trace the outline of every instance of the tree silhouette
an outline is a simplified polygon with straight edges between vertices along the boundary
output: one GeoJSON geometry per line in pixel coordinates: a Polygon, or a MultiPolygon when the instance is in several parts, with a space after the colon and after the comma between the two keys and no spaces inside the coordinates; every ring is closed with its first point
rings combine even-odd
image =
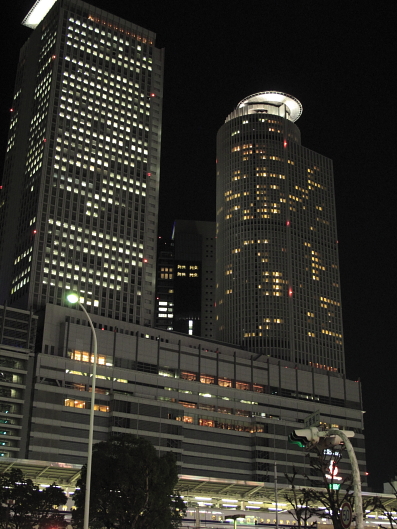
{"type": "Polygon", "coordinates": [[[0,474],[0,529],[34,529],[32,528],[44,529],[50,526],[59,529],[65,529],[67,525],[64,519],[64,515],[53,506],[66,505],[67,498],[63,490],[54,483],[42,490],[28,478],[26,478],[21,470],[12,468],[9,472],[0,474]]]}
{"type": "MultiPolygon", "coordinates": [[[[109,441],[96,444],[93,450],[90,508],[90,527],[94,529],[111,529],[115,527],[119,529],[173,529],[179,527],[185,512],[185,506],[179,495],[174,493],[178,478],[175,456],[169,452],[159,457],[153,445],[144,439],[129,434],[113,435],[109,441]]],[[[84,466],[74,498],[76,509],[73,513],[73,525],[77,528],[83,527],[86,471],[84,466]]]]}

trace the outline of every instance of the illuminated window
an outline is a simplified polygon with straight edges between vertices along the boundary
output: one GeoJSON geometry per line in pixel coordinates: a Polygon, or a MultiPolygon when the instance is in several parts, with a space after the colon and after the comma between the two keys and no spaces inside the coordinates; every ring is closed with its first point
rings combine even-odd
{"type": "Polygon", "coordinates": [[[180,377],[183,379],[191,381],[195,381],[197,380],[197,376],[195,373],[187,372],[182,371],[180,377]]]}
{"type": "Polygon", "coordinates": [[[199,419],[199,424],[200,426],[215,427],[215,422],[214,420],[204,419],[199,419]]]}
{"type": "Polygon", "coordinates": [[[250,384],[245,382],[236,381],[236,389],[246,390],[250,390],[250,384]]]}
{"type": "Polygon", "coordinates": [[[189,416],[184,416],[182,417],[177,417],[176,420],[187,423],[194,423],[193,417],[189,416]]]}
{"type": "Polygon", "coordinates": [[[200,375],[200,381],[201,383],[210,384],[214,384],[215,382],[215,380],[213,376],[205,375],[200,375]]]}
{"type": "MultiPolygon", "coordinates": [[[[89,352],[85,351],[81,351],[75,350],[71,352],[70,353],[70,357],[72,360],[76,360],[85,362],[89,362],[93,363],[94,361],[94,356],[95,355],[91,354],[91,359],[89,352]]],[[[102,355],[98,355],[97,358],[97,364],[104,365],[106,365],[106,356],[102,355]]]]}
{"type": "Polygon", "coordinates": [[[106,405],[95,404],[94,406],[94,410],[104,412],[108,412],[110,411],[110,407],[106,405]]]}
{"type": "Polygon", "coordinates": [[[180,399],[179,404],[180,404],[185,407],[188,408],[195,408],[197,407],[195,403],[185,401],[181,401],[180,399]]]}
{"type": "Polygon", "coordinates": [[[65,399],[65,406],[69,407],[82,408],[86,408],[86,404],[87,404],[85,401],[72,399],[65,399]]]}
{"type": "Polygon", "coordinates": [[[219,386],[226,387],[232,387],[232,380],[224,378],[219,378],[218,381],[219,386]]]}

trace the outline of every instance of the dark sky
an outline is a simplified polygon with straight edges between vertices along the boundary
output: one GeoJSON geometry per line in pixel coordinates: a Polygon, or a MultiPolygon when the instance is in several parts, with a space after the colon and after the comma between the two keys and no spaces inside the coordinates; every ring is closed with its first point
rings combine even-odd
{"type": "MultiPolygon", "coordinates": [[[[395,84],[394,23],[397,14],[394,2],[371,2],[365,8],[362,2],[259,0],[246,2],[157,0],[150,1],[96,0],[96,5],[157,33],[157,45],[166,49],[159,235],[170,236],[173,219],[215,220],[215,136],[225,118],[245,96],[261,91],[274,90],[286,92],[298,98],[303,106],[303,114],[297,123],[301,131],[303,145],[333,159],[334,165],[344,319],[345,347],[348,378],[362,380],[363,388],[369,483],[378,490],[397,470],[397,461],[395,436],[397,364],[396,360],[395,261],[392,257],[392,248],[396,246],[394,220],[396,207],[395,174],[396,128],[394,124],[396,108],[395,84]]],[[[0,130],[2,163],[19,48],[31,32],[19,25],[34,0],[19,0],[5,3],[1,39],[0,130]]]]}

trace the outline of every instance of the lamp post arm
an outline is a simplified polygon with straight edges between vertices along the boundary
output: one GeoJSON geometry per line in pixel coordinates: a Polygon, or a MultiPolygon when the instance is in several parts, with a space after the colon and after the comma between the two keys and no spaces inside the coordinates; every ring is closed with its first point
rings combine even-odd
{"type": "Polygon", "coordinates": [[[348,453],[352,468],[352,472],[354,492],[354,503],[356,518],[356,525],[357,529],[363,529],[363,512],[362,505],[361,482],[359,469],[356,456],[352,445],[350,439],[346,436],[342,430],[336,429],[327,430],[327,434],[333,435],[337,435],[341,438],[345,445],[348,453]]]}
{"type": "Polygon", "coordinates": [[[85,307],[78,301],[78,304],[85,314],[91,327],[93,339],[93,350],[94,354],[92,374],[91,391],[91,403],[89,421],[89,428],[88,449],[87,460],[86,483],[83,529],[89,529],[89,521],[90,501],[91,485],[92,463],[93,434],[94,430],[94,414],[96,382],[97,354],[97,337],[93,323],[85,307]]]}

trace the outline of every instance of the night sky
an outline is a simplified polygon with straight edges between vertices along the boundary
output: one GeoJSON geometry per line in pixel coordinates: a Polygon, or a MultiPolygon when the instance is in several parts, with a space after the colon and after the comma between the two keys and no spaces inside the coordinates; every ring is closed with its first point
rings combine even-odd
{"type": "MultiPolygon", "coordinates": [[[[334,165],[346,355],[348,378],[362,381],[364,402],[369,484],[377,490],[397,472],[396,435],[396,394],[397,366],[396,358],[395,261],[392,257],[392,248],[396,246],[394,220],[396,207],[395,174],[396,128],[392,126],[396,109],[396,97],[392,90],[395,86],[394,23],[397,14],[394,2],[372,2],[364,8],[363,2],[331,2],[267,0],[248,2],[156,0],[142,2],[123,0],[95,0],[95,5],[151,30],[157,33],[157,46],[165,48],[165,66],[159,235],[170,237],[173,219],[215,220],[215,140],[217,131],[240,100],[256,92],[274,90],[288,93],[302,101],[303,113],[297,124],[302,132],[302,145],[333,159],[334,165]]],[[[2,168],[19,49],[32,31],[19,25],[34,1],[20,0],[2,5],[0,109],[0,162],[2,168]]]]}

